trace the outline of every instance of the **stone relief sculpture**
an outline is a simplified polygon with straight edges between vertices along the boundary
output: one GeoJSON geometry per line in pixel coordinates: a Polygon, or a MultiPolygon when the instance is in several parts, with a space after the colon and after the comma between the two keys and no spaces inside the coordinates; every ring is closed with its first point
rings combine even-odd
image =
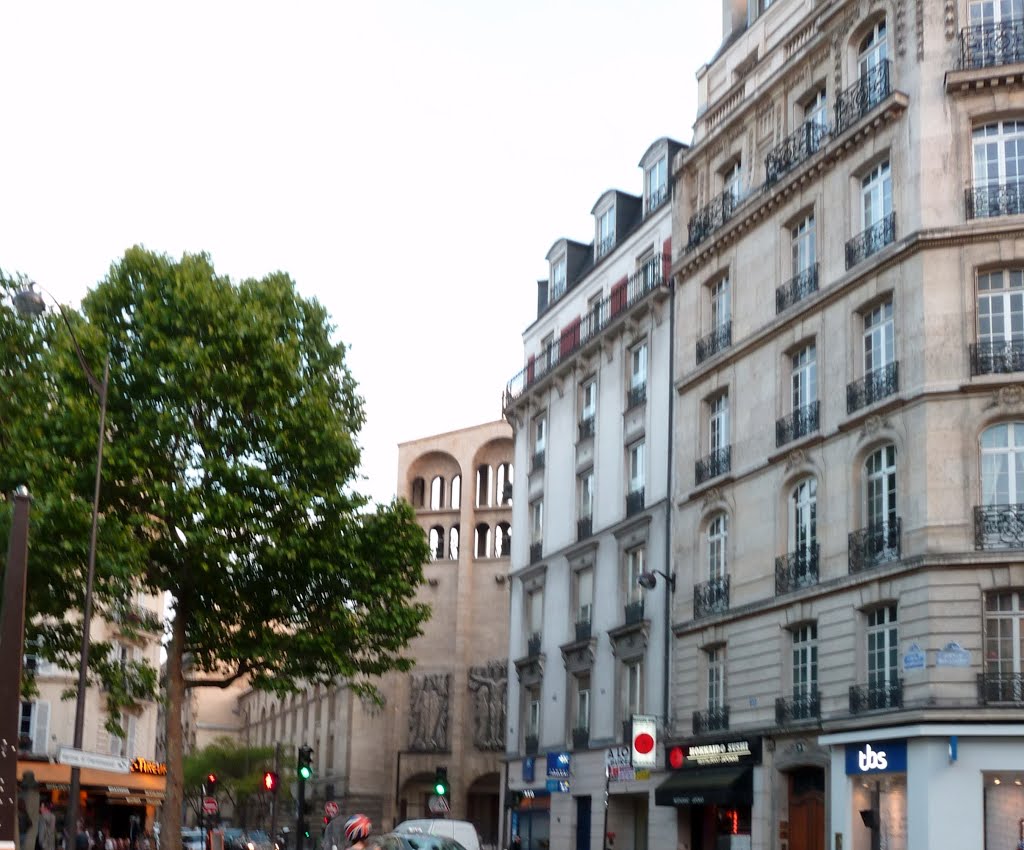
{"type": "Polygon", "coordinates": [[[449,749],[449,728],[448,723],[450,699],[451,673],[442,673],[411,676],[409,727],[409,750],[428,752],[445,751],[449,749]]]}
{"type": "Polygon", "coordinates": [[[507,689],[507,661],[492,661],[484,665],[471,667],[469,671],[469,690],[474,693],[473,719],[474,723],[474,744],[478,749],[490,751],[503,751],[505,742],[505,708],[507,689]]]}

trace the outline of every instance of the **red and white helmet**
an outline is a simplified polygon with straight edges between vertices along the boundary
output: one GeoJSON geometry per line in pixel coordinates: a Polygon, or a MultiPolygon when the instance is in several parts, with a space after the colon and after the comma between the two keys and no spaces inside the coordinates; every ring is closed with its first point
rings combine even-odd
{"type": "Polygon", "coordinates": [[[346,821],[345,828],[345,834],[347,842],[351,844],[364,840],[369,836],[372,826],[370,819],[365,814],[354,814],[346,821]]]}

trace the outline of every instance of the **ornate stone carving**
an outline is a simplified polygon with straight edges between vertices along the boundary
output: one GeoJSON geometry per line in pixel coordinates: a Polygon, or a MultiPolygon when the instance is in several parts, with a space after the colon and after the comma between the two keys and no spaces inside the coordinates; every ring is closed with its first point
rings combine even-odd
{"type": "Polygon", "coordinates": [[[915,0],[916,32],[917,55],[918,62],[924,59],[924,35],[925,25],[923,5],[923,0],[915,0]]]}
{"type": "Polygon", "coordinates": [[[888,427],[890,423],[877,415],[871,415],[864,422],[860,434],[861,438],[871,437],[878,433],[880,429],[884,426],[888,427]]]}
{"type": "Polygon", "coordinates": [[[447,751],[449,747],[449,714],[451,674],[446,673],[411,676],[409,727],[409,749],[414,751],[429,752],[447,751]]]}
{"type": "Polygon", "coordinates": [[[484,665],[471,667],[469,671],[469,689],[474,695],[474,743],[477,749],[500,752],[504,751],[505,706],[507,689],[507,661],[492,661],[484,665]]]}
{"type": "MultiPolygon", "coordinates": [[[[945,0],[944,16],[945,36],[947,41],[953,41],[957,34],[957,4],[955,0],[945,0]]],[[[918,0],[918,5],[921,6],[921,0],[918,0]]]]}
{"type": "Polygon", "coordinates": [[[702,503],[702,507],[706,508],[722,499],[722,491],[717,487],[713,487],[706,492],[706,493],[702,503]]]}
{"type": "Polygon", "coordinates": [[[791,470],[801,465],[805,462],[806,458],[805,452],[801,449],[795,449],[790,451],[787,457],[786,468],[787,471],[791,470]]]}
{"type": "Polygon", "coordinates": [[[994,392],[990,403],[986,409],[989,409],[1000,406],[1017,406],[1024,402],[1024,389],[1020,386],[1008,386],[1000,388],[994,392]]]}

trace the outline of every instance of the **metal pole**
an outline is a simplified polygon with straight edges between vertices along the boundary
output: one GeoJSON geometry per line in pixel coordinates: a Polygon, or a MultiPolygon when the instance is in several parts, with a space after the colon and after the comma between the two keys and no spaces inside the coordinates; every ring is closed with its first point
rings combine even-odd
{"type": "Polygon", "coordinates": [[[271,802],[271,815],[270,838],[271,842],[276,842],[277,832],[277,810],[278,788],[280,784],[280,760],[281,742],[277,742],[275,746],[274,773],[277,778],[277,786],[272,793],[271,802]]]}
{"type": "Polygon", "coordinates": [[[23,652],[30,496],[26,487],[20,487],[13,495],[14,507],[4,581],[3,601],[0,616],[0,683],[8,697],[0,701],[0,850],[12,850],[17,847],[17,763],[20,711],[20,700],[14,697],[20,693],[23,652]]]}
{"type": "MultiPolygon", "coordinates": [[[[74,727],[73,748],[81,750],[83,743],[85,705],[87,697],[87,675],[90,646],[90,636],[98,526],[98,516],[101,486],[110,360],[109,352],[105,360],[103,379],[99,387],[100,410],[94,492],[88,559],[88,566],[83,611],[82,634],[74,727]]],[[[74,765],[71,769],[68,815],[65,821],[66,848],[72,848],[77,834],[80,815],[80,768],[74,765]]]]}
{"type": "Polygon", "coordinates": [[[608,816],[609,802],[610,780],[610,768],[606,765],[605,770],[606,780],[604,794],[604,818],[603,825],[602,846],[605,850],[609,847],[608,838],[608,816]]]}

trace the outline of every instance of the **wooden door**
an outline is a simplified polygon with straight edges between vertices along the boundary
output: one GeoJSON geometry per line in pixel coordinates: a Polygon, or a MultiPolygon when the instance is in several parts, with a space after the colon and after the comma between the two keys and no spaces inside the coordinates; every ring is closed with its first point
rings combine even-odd
{"type": "Polygon", "coordinates": [[[824,770],[817,768],[805,768],[789,775],[789,850],[825,850],[824,801],[824,770]]]}

